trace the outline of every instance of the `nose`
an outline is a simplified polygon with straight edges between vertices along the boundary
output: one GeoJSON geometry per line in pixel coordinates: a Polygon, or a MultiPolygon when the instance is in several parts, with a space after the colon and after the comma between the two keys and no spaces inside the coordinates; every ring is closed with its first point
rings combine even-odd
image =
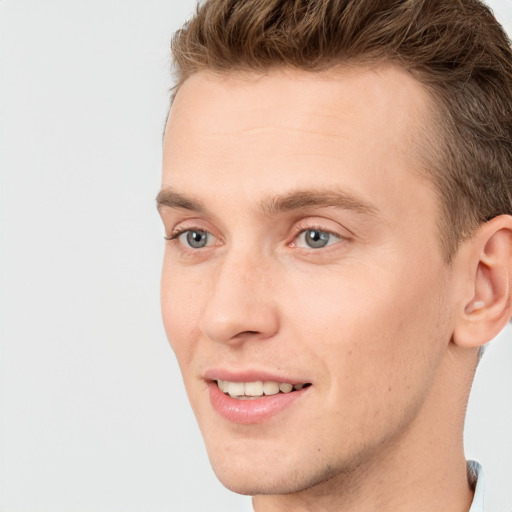
{"type": "Polygon", "coordinates": [[[210,291],[207,303],[200,319],[199,328],[206,337],[215,342],[225,344],[239,344],[249,340],[262,340],[270,338],[279,331],[279,318],[274,296],[272,290],[272,273],[270,265],[265,265],[263,258],[239,255],[225,258],[217,267],[209,287],[210,291]]]}

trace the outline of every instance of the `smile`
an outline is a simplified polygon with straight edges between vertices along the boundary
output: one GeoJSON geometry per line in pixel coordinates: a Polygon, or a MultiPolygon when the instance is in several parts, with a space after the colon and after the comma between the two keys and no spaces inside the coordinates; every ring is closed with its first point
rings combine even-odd
{"type": "Polygon", "coordinates": [[[313,386],[309,383],[298,383],[294,384],[274,381],[254,381],[240,382],[220,380],[211,380],[208,385],[210,402],[213,408],[218,414],[231,423],[240,424],[259,424],[270,420],[274,417],[292,408],[294,403],[301,401],[305,394],[309,394],[313,386]]]}
{"type": "Polygon", "coordinates": [[[236,382],[233,382],[225,380],[217,380],[216,382],[219,389],[224,393],[232,398],[243,400],[249,400],[266,396],[276,395],[280,393],[289,393],[293,391],[297,391],[309,386],[309,383],[301,383],[293,384],[284,382],[280,383],[273,381],[236,382]]]}

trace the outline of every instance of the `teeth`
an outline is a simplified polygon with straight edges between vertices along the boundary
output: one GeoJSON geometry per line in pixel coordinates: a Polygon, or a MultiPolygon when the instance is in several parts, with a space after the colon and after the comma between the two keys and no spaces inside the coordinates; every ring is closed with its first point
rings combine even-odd
{"type": "Polygon", "coordinates": [[[297,384],[293,385],[289,383],[279,383],[272,381],[259,381],[242,383],[244,382],[234,382],[219,380],[218,379],[217,384],[220,390],[233,398],[256,397],[276,395],[280,392],[284,393],[288,393],[294,390],[299,390],[303,388],[305,384],[297,384]]]}
{"type": "Polygon", "coordinates": [[[284,393],[288,393],[292,391],[293,387],[293,385],[289,383],[282,383],[280,384],[279,385],[279,390],[284,393]]]}
{"type": "Polygon", "coordinates": [[[266,381],[263,385],[263,391],[265,395],[274,395],[279,393],[279,384],[275,382],[270,381],[266,381]]]}
{"type": "Polygon", "coordinates": [[[245,387],[244,383],[238,382],[228,382],[227,385],[227,391],[229,395],[233,398],[240,396],[245,394],[245,387]]]}
{"type": "Polygon", "coordinates": [[[262,396],[262,395],[264,391],[264,386],[263,382],[259,381],[255,382],[249,382],[244,384],[245,390],[245,395],[250,396],[262,396]]]}

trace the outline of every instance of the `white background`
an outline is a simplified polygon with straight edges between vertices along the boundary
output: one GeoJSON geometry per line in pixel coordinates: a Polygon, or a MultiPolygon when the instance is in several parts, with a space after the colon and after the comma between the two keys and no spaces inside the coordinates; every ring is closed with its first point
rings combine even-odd
{"type": "MultiPolygon", "coordinates": [[[[216,480],[207,461],[203,445],[183,391],[178,370],[161,325],[159,309],[159,272],[163,245],[162,232],[154,206],[160,178],[161,138],[171,83],[168,46],[172,32],[190,15],[196,2],[189,0],[0,0],[0,512],[194,512],[250,510],[250,499],[229,493],[216,480]]],[[[471,400],[466,435],[467,454],[484,464],[487,477],[487,502],[491,512],[512,511],[512,333],[510,329],[491,345],[480,366],[471,400]]],[[[512,27],[512,0],[490,2],[509,31],[512,27]]]]}

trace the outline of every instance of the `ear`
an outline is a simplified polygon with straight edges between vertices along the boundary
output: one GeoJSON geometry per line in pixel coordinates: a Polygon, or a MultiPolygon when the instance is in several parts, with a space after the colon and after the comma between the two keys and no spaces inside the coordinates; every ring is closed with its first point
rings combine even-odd
{"type": "Polygon", "coordinates": [[[463,282],[460,301],[457,307],[457,313],[453,338],[454,343],[464,348],[473,348],[481,346],[493,339],[504,327],[512,315],[511,289],[512,269],[512,216],[506,215],[500,215],[482,225],[471,239],[464,242],[457,255],[455,264],[463,282]]]}

